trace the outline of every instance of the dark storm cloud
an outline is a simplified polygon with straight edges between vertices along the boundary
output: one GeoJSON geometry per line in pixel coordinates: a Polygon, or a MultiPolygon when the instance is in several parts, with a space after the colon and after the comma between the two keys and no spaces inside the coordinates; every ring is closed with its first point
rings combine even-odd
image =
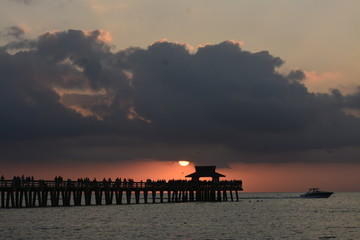
{"type": "MultiPolygon", "coordinates": [[[[1,141],[46,138],[74,135],[87,132],[85,126],[91,125],[96,128],[95,120],[90,118],[83,118],[78,114],[62,105],[59,101],[59,97],[52,88],[61,75],[60,70],[40,56],[37,50],[20,51],[13,55],[9,54],[3,50],[0,54],[0,75],[1,79],[0,86],[0,106],[2,117],[0,121],[1,125],[1,141]]],[[[9,43],[6,47],[8,50],[11,45],[11,50],[15,50],[16,48],[23,49],[28,41],[25,40],[17,42],[18,44],[9,43]]]]}
{"type": "Polygon", "coordinates": [[[304,79],[305,79],[305,75],[303,71],[299,70],[292,70],[287,76],[288,79],[291,80],[296,81],[300,81],[304,79]]]}
{"type": "Polygon", "coordinates": [[[308,92],[304,85],[295,80],[301,80],[304,74],[300,71],[292,72],[286,77],[277,73],[276,68],[282,64],[282,60],[272,56],[266,51],[255,53],[243,51],[236,45],[231,42],[226,42],[201,48],[194,54],[190,54],[184,47],[176,44],[164,42],[154,44],[146,50],[138,50],[132,53],[130,65],[134,68],[135,76],[132,82],[134,87],[134,105],[139,114],[152,121],[152,127],[156,129],[158,135],[170,141],[216,144],[223,144],[234,149],[261,151],[282,151],[323,147],[337,147],[342,145],[346,138],[352,138],[354,144],[359,142],[354,139],[355,135],[350,131],[359,132],[359,126],[357,120],[345,115],[340,111],[342,106],[334,93],[330,94],[317,95],[308,92]],[[334,125],[338,121],[345,125],[350,124],[350,128],[334,125]],[[344,139],[337,139],[346,132],[344,139]]]}
{"type": "Polygon", "coordinates": [[[1,123],[2,159],[21,159],[25,156],[20,152],[14,153],[11,149],[22,148],[28,157],[33,153],[31,158],[61,160],[126,160],[140,158],[170,159],[185,158],[205,163],[245,161],[241,156],[261,155],[274,156],[265,158],[254,157],[254,161],[292,161],[286,158],[273,160],[277,155],[301,151],[312,151],[359,146],[360,119],[345,113],[345,108],[360,109],[359,94],[343,96],[336,88],[328,94],[310,93],[302,82],[305,73],[296,69],[285,76],[276,71],[283,64],[283,60],[264,51],[254,53],[242,50],[237,42],[229,41],[201,47],[192,54],[185,45],[163,41],[152,44],[147,49],[131,48],[114,53],[104,39],[104,31],[89,32],[70,30],[63,32],[54,32],[41,35],[37,41],[21,40],[3,46],[0,55],[0,109],[2,113],[1,123]],[[17,52],[10,54],[9,50],[17,52]]]}
{"type": "Polygon", "coordinates": [[[345,96],[341,96],[340,94],[340,98],[344,101],[345,101],[346,107],[352,108],[360,110],[360,87],[358,87],[358,89],[357,93],[351,95],[345,96]]]}

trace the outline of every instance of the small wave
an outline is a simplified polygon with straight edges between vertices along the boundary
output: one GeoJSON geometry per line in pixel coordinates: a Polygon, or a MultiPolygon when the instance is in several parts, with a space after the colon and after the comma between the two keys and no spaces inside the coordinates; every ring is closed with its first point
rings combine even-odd
{"type": "Polygon", "coordinates": [[[325,236],[323,237],[319,237],[319,239],[333,239],[338,237],[332,236],[325,236]]]}
{"type": "Polygon", "coordinates": [[[282,196],[266,197],[259,196],[257,197],[239,197],[239,199],[246,199],[244,200],[252,199],[256,199],[254,200],[259,199],[298,199],[301,197],[299,196],[282,196]]]}

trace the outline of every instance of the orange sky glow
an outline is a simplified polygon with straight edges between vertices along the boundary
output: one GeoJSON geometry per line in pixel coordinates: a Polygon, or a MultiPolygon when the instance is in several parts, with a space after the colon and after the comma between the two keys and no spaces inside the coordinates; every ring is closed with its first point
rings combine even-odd
{"type": "MultiPolygon", "coordinates": [[[[360,177],[358,173],[360,172],[360,165],[356,164],[294,164],[244,164],[240,163],[231,165],[230,168],[218,168],[217,171],[227,176],[222,180],[231,180],[235,179],[243,181],[244,192],[302,192],[311,187],[319,187],[326,190],[337,191],[360,191],[360,177]]],[[[155,180],[162,179],[186,179],[185,176],[195,171],[193,162],[186,166],[182,166],[176,161],[147,161],[132,163],[128,162],[122,163],[86,164],[48,165],[29,165],[25,164],[16,168],[8,166],[5,177],[8,179],[15,175],[34,176],[36,179],[41,178],[49,180],[59,175],[65,179],[69,178],[74,179],[88,177],[92,180],[95,176],[99,181],[104,178],[131,178],[137,181],[149,179],[155,180]]]]}

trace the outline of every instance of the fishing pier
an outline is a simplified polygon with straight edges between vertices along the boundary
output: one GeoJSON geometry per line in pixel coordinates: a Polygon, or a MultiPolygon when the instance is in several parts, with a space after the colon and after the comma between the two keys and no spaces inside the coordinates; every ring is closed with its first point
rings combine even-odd
{"type": "Polygon", "coordinates": [[[124,204],[155,203],[196,202],[205,201],[205,202],[226,201],[239,201],[239,196],[238,192],[242,190],[242,180],[223,181],[219,181],[219,177],[225,176],[215,172],[215,167],[210,168],[199,167],[196,172],[185,177],[192,177],[192,180],[171,180],[167,181],[163,180],[155,181],[147,180],[146,182],[122,181],[118,179],[114,181],[109,181],[105,180],[101,181],[80,180],[76,181],[58,179],[49,181],[32,179],[24,180],[19,178],[11,180],[0,179],[0,208],[40,207],[77,206],[124,204]],[[212,181],[200,181],[199,178],[204,176],[209,177],[214,177],[212,181]]]}
{"type": "Polygon", "coordinates": [[[185,181],[153,182],[155,183],[139,182],[124,183],[92,182],[88,183],[73,181],[65,181],[60,183],[53,181],[45,181],[41,180],[19,185],[10,180],[3,180],[0,186],[0,190],[1,208],[5,208],[63,206],[101,205],[140,203],[188,202],[201,201],[239,201],[238,191],[242,191],[241,182],[235,181],[222,181],[217,183],[200,181],[198,182],[185,181]]]}

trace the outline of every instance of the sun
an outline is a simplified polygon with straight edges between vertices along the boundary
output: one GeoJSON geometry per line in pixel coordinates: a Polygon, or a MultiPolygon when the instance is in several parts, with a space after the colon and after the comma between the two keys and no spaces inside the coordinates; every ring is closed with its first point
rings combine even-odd
{"type": "Polygon", "coordinates": [[[186,166],[190,163],[188,162],[190,161],[183,160],[179,161],[179,164],[182,166],[186,166]]]}

